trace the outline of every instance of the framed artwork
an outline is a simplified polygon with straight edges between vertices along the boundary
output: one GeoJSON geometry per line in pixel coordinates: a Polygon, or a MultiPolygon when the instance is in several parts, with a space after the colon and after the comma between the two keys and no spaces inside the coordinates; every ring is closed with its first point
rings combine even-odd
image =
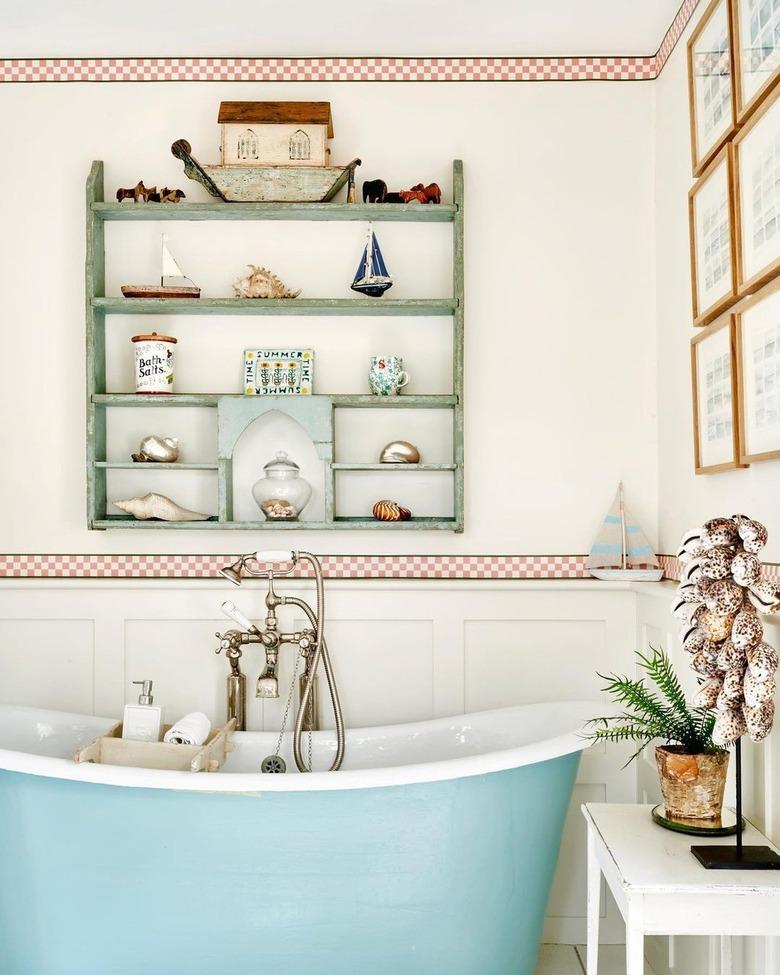
{"type": "Polygon", "coordinates": [[[731,145],[725,145],[689,192],[689,222],[693,315],[694,325],[706,325],[718,316],[736,300],[737,290],[736,252],[734,222],[733,159],[731,145]]]}
{"type": "Polygon", "coordinates": [[[737,121],[742,124],[769,93],[780,79],[780,2],[776,0],[732,0],[732,28],[734,80],[737,121]]]}
{"type": "Polygon", "coordinates": [[[751,293],[780,272],[780,87],[776,89],[740,131],[733,142],[733,151],[737,276],[737,285],[740,295],[751,293]]]}
{"type": "Polygon", "coordinates": [[[780,458],[780,281],[772,283],[747,301],[735,316],[736,359],[740,429],[740,459],[743,464],[780,458]]]}
{"type": "Polygon", "coordinates": [[[690,38],[687,47],[692,158],[693,174],[699,176],[736,127],[736,112],[733,79],[733,53],[731,41],[731,13],[730,0],[712,0],[690,38]]]}
{"type": "Polygon", "coordinates": [[[695,336],[691,344],[691,353],[695,470],[697,474],[714,473],[742,466],[739,457],[739,432],[737,412],[737,382],[735,364],[735,325],[732,316],[707,327],[695,336]]]}

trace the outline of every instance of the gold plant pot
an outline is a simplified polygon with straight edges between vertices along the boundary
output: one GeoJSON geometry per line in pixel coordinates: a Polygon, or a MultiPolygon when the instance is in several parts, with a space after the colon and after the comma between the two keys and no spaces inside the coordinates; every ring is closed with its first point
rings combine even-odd
{"type": "Polygon", "coordinates": [[[667,818],[677,820],[702,820],[711,821],[720,819],[730,754],[726,751],[714,753],[686,754],[680,746],[656,746],[655,753],[662,795],[667,818]]]}

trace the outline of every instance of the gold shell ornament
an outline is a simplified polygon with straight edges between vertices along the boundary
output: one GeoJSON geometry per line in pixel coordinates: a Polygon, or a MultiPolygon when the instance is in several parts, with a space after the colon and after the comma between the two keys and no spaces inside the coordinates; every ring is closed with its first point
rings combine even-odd
{"type": "Polygon", "coordinates": [[[389,442],[382,450],[380,456],[380,463],[393,464],[416,464],[420,463],[420,453],[417,447],[408,441],[400,440],[389,442]]]}
{"type": "Polygon", "coordinates": [[[151,435],[144,438],[141,442],[138,453],[132,454],[133,461],[139,463],[149,462],[164,463],[174,463],[179,457],[179,443],[177,438],[163,437],[151,435]]]}
{"type": "Polygon", "coordinates": [[[182,507],[168,497],[157,493],[149,493],[144,496],[112,502],[116,507],[132,515],[138,520],[147,520],[154,519],[172,522],[197,521],[204,521],[209,519],[209,515],[192,511],[182,507]]]}
{"type": "Polygon", "coordinates": [[[372,512],[376,520],[392,522],[406,521],[411,518],[411,511],[394,501],[388,500],[379,500],[373,507],[372,512]]]}

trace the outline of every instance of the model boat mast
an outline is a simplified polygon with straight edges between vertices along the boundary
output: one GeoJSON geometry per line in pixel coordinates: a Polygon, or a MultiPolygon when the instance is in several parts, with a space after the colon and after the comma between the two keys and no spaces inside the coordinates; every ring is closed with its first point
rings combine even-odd
{"type": "Polygon", "coordinates": [[[124,285],[121,289],[123,296],[128,297],[151,298],[200,298],[200,288],[190,279],[184,275],[170,251],[166,234],[161,234],[160,285],[124,285]]]}

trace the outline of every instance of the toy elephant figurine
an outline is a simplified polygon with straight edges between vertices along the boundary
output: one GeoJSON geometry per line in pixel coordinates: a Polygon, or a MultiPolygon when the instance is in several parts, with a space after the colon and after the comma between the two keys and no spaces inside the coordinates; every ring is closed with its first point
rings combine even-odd
{"type": "Polygon", "coordinates": [[[385,198],[387,194],[387,184],[381,178],[376,180],[364,181],[362,185],[363,203],[380,203],[385,202],[385,198]]]}

